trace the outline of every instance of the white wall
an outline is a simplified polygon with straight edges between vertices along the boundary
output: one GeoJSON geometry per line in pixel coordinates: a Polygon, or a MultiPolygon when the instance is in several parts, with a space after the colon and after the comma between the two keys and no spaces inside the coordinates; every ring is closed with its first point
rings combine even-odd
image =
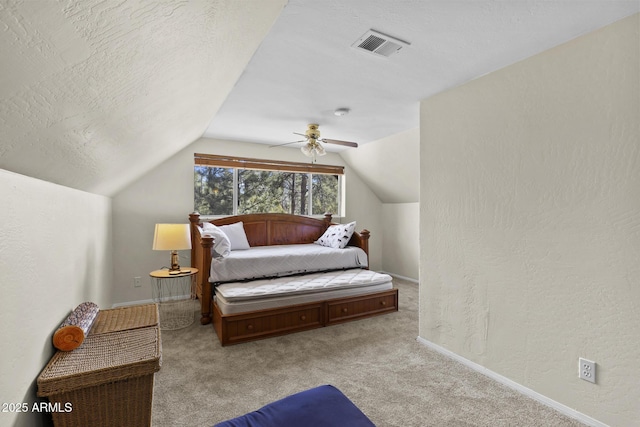
{"type": "Polygon", "coordinates": [[[418,279],[419,251],[419,231],[420,145],[420,133],[418,127],[362,145],[356,149],[342,151],[340,155],[382,202],[383,230],[383,245],[382,270],[400,276],[416,280],[418,279]]]}
{"type": "Polygon", "coordinates": [[[636,426],[640,417],[640,365],[637,360],[640,350],[640,123],[639,14],[623,21],[421,102],[421,249],[420,336],[560,403],[612,426],[636,426]],[[577,379],[577,366],[580,355],[598,363],[597,385],[577,379]]]}
{"type": "Polygon", "coordinates": [[[382,270],[395,275],[415,280],[419,279],[420,248],[419,241],[419,203],[385,203],[382,207],[383,222],[385,225],[383,230],[382,270]]]}
{"type": "MultiPolygon", "coordinates": [[[[0,359],[0,401],[8,403],[34,402],[36,396],[36,378],[54,353],[52,334],[75,307],[84,301],[92,301],[104,308],[111,307],[111,199],[91,194],[2,170],[0,170],[0,184],[2,237],[0,241],[0,276],[2,295],[0,299],[0,322],[2,329],[0,359]]],[[[31,426],[46,424],[46,417],[35,414],[0,413],[0,425],[31,426]]]]}
{"type": "MultiPolygon", "coordinates": [[[[114,252],[114,300],[118,303],[151,299],[151,289],[148,273],[168,263],[169,253],[153,252],[151,248],[155,223],[162,222],[188,223],[188,214],[193,211],[193,179],[194,153],[207,153],[304,162],[307,158],[297,149],[284,147],[270,149],[267,145],[218,140],[201,138],[114,196],[113,204],[114,252]],[[142,286],[138,288],[133,287],[133,277],[142,277],[142,286]]],[[[346,191],[346,213],[341,222],[357,221],[357,230],[367,229],[371,231],[370,250],[370,263],[372,268],[380,270],[382,263],[382,225],[381,202],[352,170],[347,165],[345,169],[346,191]]],[[[345,165],[344,161],[334,152],[318,159],[319,163],[345,165]]],[[[181,251],[181,264],[189,266],[190,258],[189,251],[181,251]]]]}

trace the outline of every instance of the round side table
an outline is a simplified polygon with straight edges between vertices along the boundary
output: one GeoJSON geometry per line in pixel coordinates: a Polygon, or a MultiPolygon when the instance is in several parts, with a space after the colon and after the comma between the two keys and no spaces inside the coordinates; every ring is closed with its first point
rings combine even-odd
{"type": "Polygon", "coordinates": [[[179,273],[177,274],[166,269],[152,271],[150,275],[152,283],[152,287],[153,299],[158,305],[160,321],[160,328],[166,330],[172,330],[184,328],[190,325],[194,322],[195,312],[195,307],[193,301],[195,297],[196,274],[198,273],[198,269],[194,268],[181,268],[179,273]]]}

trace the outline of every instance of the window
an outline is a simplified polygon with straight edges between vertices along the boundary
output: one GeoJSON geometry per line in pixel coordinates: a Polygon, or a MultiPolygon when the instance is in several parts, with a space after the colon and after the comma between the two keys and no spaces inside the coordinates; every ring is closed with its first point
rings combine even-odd
{"type": "Polygon", "coordinates": [[[228,215],[254,213],[286,213],[302,215],[322,215],[327,212],[340,214],[340,202],[341,179],[343,172],[343,167],[311,164],[274,161],[202,154],[195,154],[194,179],[194,208],[202,215],[228,215]]]}

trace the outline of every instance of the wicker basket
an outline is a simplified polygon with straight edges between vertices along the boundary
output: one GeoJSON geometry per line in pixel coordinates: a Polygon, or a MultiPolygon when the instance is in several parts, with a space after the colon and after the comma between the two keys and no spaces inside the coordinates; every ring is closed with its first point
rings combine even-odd
{"type": "Polygon", "coordinates": [[[159,319],[158,304],[146,304],[142,305],[130,306],[104,310],[100,310],[90,331],[89,335],[101,334],[153,326],[158,326],[159,319]]]}
{"type": "Polygon", "coordinates": [[[151,426],[151,416],[154,374],[161,368],[161,350],[160,331],[156,326],[108,333],[91,335],[86,338],[82,346],[72,352],[57,352],[44,369],[37,380],[38,396],[45,397],[60,410],[52,413],[54,424],[60,426],[151,426]]]}

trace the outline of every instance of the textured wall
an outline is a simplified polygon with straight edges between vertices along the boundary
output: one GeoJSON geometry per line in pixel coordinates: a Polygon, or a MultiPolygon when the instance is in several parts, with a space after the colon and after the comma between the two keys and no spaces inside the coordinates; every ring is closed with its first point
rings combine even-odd
{"type": "MultiPolygon", "coordinates": [[[[306,161],[299,149],[284,148],[270,149],[266,145],[201,138],[118,193],[113,199],[114,261],[114,301],[118,303],[151,299],[151,291],[148,273],[167,263],[169,254],[151,250],[155,223],[162,222],[188,223],[188,214],[193,211],[193,177],[194,153],[207,153],[292,161],[306,161]],[[137,276],[143,277],[142,286],[138,288],[132,287],[132,279],[137,276]]],[[[351,169],[346,167],[346,215],[341,222],[357,221],[357,229],[369,228],[372,235],[370,242],[371,265],[378,270],[381,266],[382,249],[381,202],[351,169]]],[[[345,165],[337,153],[329,153],[319,159],[319,163],[345,165]]],[[[181,263],[188,265],[190,261],[189,251],[182,251],[181,263]]]]}
{"type": "Polygon", "coordinates": [[[419,221],[420,203],[386,203],[382,205],[383,224],[383,240],[382,269],[387,272],[415,280],[419,280],[419,261],[420,257],[419,234],[419,221]]]}
{"type": "Polygon", "coordinates": [[[2,59],[0,84],[0,168],[95,193],[110,195],[201,136],[284,5],[286,0],[192,0],[132,0],[128,1],[86,0],[69,2],[18,0],[0,4],[0,52],[2,59]]]}
{"type": "Polygon", "coordinates": [[[640,365],[637,360],[640,350],[640,158],[639,14],[425,101],[421,105],[421,299],[420,336],[565,405],[612,426],[636,426],[640,417],[640,365]],[[577,360],[581,356],[598,362],[598,381],[596,385],[577,379],[577,360]]]}
{"type": "MultiPolygon", "coordinates": [[[[85,301],[93,301],[102,308],[109,308],[112,303],[111,271],[111,199],[68,188],[9,172],[0,169],[0,184],[2,236],[0,240],[0,287],[2,294],[0,301],[0,315],[2,351],[0,351],[0,401],[4,403],[32,403],[36,397],[35,379],[53,354],[52,335],[59,325],[77,305],[85,301]]],[[[0,413],[0,425],[27,426],[44,425],[38,413],[0,413]]]]}

